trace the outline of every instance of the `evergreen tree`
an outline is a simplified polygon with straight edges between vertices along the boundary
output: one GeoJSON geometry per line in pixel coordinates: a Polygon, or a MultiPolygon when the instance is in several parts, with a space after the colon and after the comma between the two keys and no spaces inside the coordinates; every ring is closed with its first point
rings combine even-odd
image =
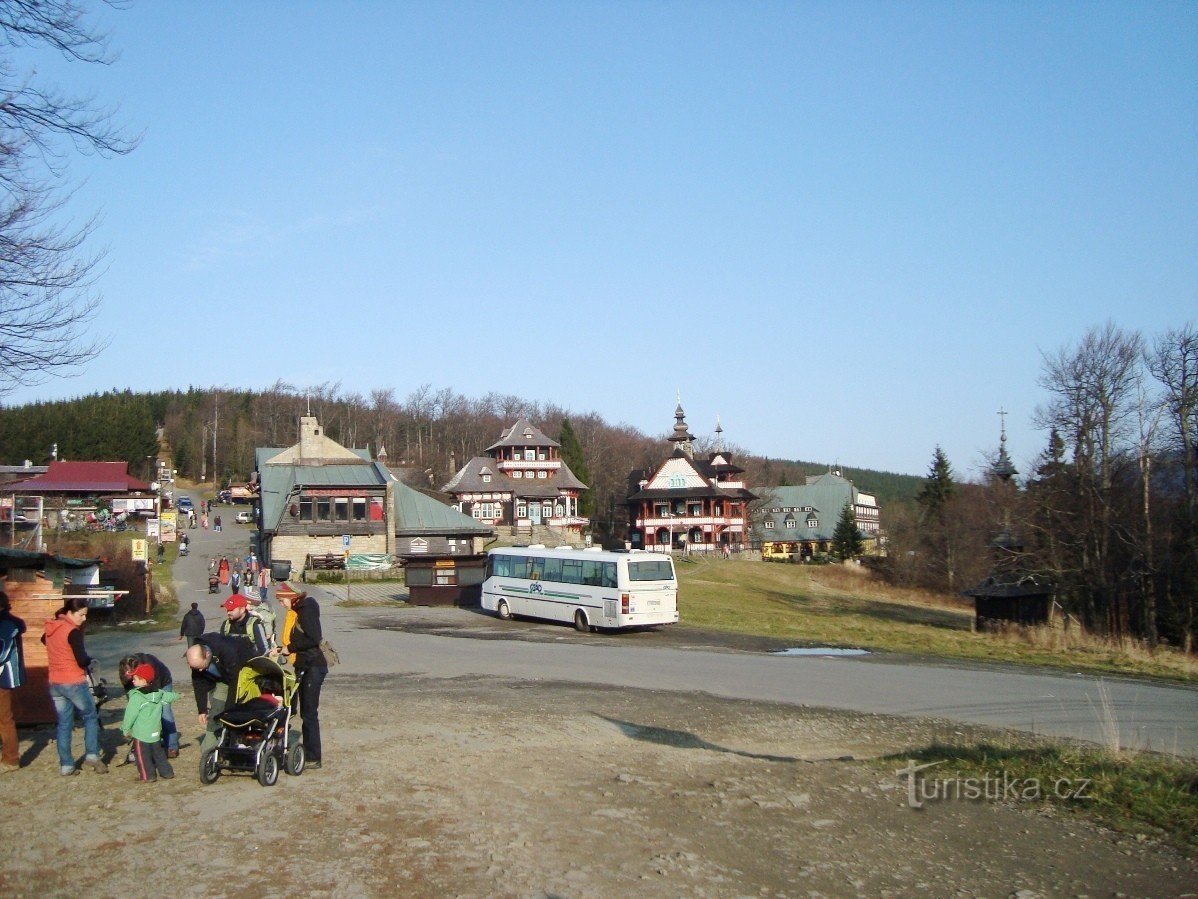
{"type": "MultiPolygon", "coordinates": [[[[590,487],[591,483],[591,477],[583,453],[581,444],[568,419],[563,419],[558,441],[561,445],[562,458],[578,480],[590,487]]],[[[579,511],[582,516],[592,517],[594,509],[594,498],[592,490],[588,489],[581,492],[579,499],[579,511]]]]}
{"type": "Polygon", "coordinates": [[[864,543],[850,502],[846,502],[843,508],[833,533],[832,544],[833,553],[842,560],[852,559],[861,555],[864,550],[864,543]]]}
{"type": "Polygon", "coordinates": [[[936,445],[934,452],[933,459],[924,484],[915,498],[921,509],[925,520],[942,520],[945,509],[955,494],[955,483],[950,463],[940,446],[936,445]]]}

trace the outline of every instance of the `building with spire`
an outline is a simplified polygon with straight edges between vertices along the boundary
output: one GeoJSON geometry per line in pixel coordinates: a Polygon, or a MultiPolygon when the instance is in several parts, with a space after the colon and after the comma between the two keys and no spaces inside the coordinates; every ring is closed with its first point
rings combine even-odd
{"type": "Polygon", "coordinates": [[[690,433],[679,399],[673,430],[667,441],[674,446],[669,456],[655,469],[630,472],[627,503],[632,547],[651,550],[709,553],[714,552],[738,552],[747,546],[748,505],[755,497],[743,480],[744,469],[733,463],[731,454],[723,449],[723,430],[717,419],[716,449],[705,458],[695,458],[694,436],[690,433]]]}
{"type": "Polygon", "coordinates": [[[1014,476],[1018,473],[1007,452],[1005,428],[1005,411],[998,414],[1003,417],[999,451],[989,470],[991,489],[995,491],[999,516],[998,530],[990,545],[992,552],[992,570],[981,583],[962,594],[975,599],[975,627],[984,629],[1010,622],[1027,626],[1044,625],[1050,620],[1052,604],[1052,586],[1047,580],[1025,568],[1022,540],[1012,529],[1011,512],[1016,490],[1014,476]]]}

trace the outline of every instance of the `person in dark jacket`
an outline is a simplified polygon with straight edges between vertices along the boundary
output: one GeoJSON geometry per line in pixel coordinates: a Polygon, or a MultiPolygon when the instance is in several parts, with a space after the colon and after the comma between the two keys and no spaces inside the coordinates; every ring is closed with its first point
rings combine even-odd
{"type": "Polygon", "coordinates": [[[20,767],[19,740],[13,713],[12,698],[16,691],[24,685],[26,676],[23,651],[23,636],[27,628],[23,620],[11,614],[10,600],[4,591],[0,589],[0,753],[3,770],[16,770],[20,767]]]}
{"type": "Polygon", "coordinates": [[[234,696],[238,674],[243,666],[257,654],[251,642],[241,637],[226,636],[218,633],[209,633],[201,636],[186,652],[185,657],[192,672],[192,681],[200,722],[207,729],[201,744],[201,757],[208,749],[216,747],[217,718],[234,696]]]}
{"type": "MultiPolygon", "coordinates": [[[[118,665],[118,677],[123,690],[127,694],[133,687],[133,673],[140,665],[149,664],[154,670],[154,677],[152,683],[154,689],[169,692],[173,691],[173,675],[167,665],[154,655],[146,653],[133,653],[122,658],[118,665]]],[[[161,739],[167,758],[178,758],[180,739],[173,709],[169,703],[162,706],[161,731],[161,739]]]]}
{"type": "Polygon", "coordinates": [[[186,638],[188,647],[194,645],[196,639],[204,633],[206,622],[202,613],[198,608],[198,603],[193,602],[189,611],[184,615],[181,623],[179,641],[186,638]]]}
{"type": "Polygon", "coordinates": [[[322,637],[319,604],[306,594],[281,593],[278,597],[287,610],[296,617],[288,631],[287,650],[294,655],[300,702],[300,713],[303,720],[302,735],[307,767],[319,769],[322,765],[322,750],[319,720],[319,708],[321,688],[328,672],[327,662],[320,648],[322,637]]]}

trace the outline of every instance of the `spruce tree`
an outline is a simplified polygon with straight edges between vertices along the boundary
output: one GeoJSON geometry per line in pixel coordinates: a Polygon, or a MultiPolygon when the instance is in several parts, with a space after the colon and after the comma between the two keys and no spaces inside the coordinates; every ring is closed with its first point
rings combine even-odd
{"type": "Polygon", "coordinates": [[[850,502],[846,502],[843,508],[833,533],[832,544],[833,553],[842,560],[852,559],[861,555],[864,550],[864,543],[850,502]]]}
{"type": "Polygon", "coordinates": [[[934,451],[933,459],[923,486],[917,495],[916,500],[921,509],[924,520],[941,520],[946,506],[956,493],[951,465],[941,447],[937,445],[934,451]]]}
{"type": "Polygon", "coordinates": [[[578,480],[587,485],[588,489],[582,491],[579,498],[579,513],[585,517],[592,517],[594,508],[593,491],[589,489],[591,477],[583,455],[581,444],[568,419],[563,419],[560,434],[558,440],[561,446],[561,454],[564,461],[578,480]]]}

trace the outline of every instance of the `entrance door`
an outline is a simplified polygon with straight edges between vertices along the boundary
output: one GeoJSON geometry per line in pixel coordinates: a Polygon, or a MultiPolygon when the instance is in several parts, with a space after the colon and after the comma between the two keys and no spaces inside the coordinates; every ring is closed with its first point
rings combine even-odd
{"type": "Polygon", "coordinates": [[[534,501],[529,503],[528,509],[530,521],[534,525],[539,525],[541,521],[542,510],[539,502],[534,501]]]}

